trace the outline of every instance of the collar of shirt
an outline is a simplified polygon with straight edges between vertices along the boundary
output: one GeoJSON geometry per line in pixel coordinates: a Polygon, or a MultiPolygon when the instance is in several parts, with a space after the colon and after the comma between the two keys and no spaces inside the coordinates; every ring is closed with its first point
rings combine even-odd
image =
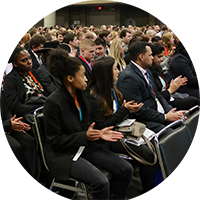
{"type": "Polygon", "coordinates": [[[134,61],[130,61],[140,70],[148,84],[149,84],[149,82],[145,74],[146,72],[146,70],[141,67],[136,63],[134,61]]]}
{"type": "Polygon", "coordinates": [[[83,58],[81,58],[89,67],[91,71],[92,69],[92,62],[88,62],[82,55],[78,56],[83,58]]]}
{"type": "Polygon", "coordinates": [[[38,55],[33,51],[31,50],[34,55],[36,58],[39,64],[41,64],[41,60],[40,60],[38,55]]]}

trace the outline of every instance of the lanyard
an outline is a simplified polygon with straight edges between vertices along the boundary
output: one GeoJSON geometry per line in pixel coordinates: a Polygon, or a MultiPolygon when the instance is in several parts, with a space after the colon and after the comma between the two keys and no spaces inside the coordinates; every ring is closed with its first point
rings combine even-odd
{"type": "Polygon", "coordinates": [[[89,67],[91,71],[92,70],[93,64],[92,60],[90,63],[86,60],[85,61],[85,57],[84,59],[80,54],[79,57],[82,61],[83,60],[89,67]]]}
{"type": "Polygon", "coordinates": [[[75,104],[79,112],[80,120],[81,122],[82,120],[82,113],[81,108],[79,104],[77,99],[77,95],[75,91],[74,97],[75,101],[75,104]]]}
{"type": "MultiPolygon", "coordinates": [[[[118,102],[116,93],[114,88],[112,88],[113,93],[114,95],[116,106],[116,111],[118,111],[118,102]]],[[[113,112],[114,114],[114,111],[113,112]]]]}
{"type": "MultiPolygon", "coordinates": [[[[38,82],[31,72],[32,71],[28,71],[28,74],[31,76],[35,83],[37,83],[42,90],[43,90],[43,89],[42,85],[38,82]]],[[[24,74],[20,72],[21,76],[22,74],[24,78],[32,85],[39,91],[38,87],[25,76],[24,74]]]]}
{"type": "Polygon", "coordinates": [[[167,82],[166,81],[163,77],[164,76],[159,75],[164,81],[166,85],[166,86],[165,90],[166,89],[169,87],[167,82]]]}

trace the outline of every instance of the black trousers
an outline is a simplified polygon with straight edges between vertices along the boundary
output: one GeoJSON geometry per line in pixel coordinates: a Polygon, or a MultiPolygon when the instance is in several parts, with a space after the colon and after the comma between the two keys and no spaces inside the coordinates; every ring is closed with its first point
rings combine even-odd
{"type": "Polygon", "coordinates": [[[124,199],[125,197],[128,186],[133,176],[133,169],[130,163],[120,158],[114,153],[106,149],[100,149],[95,151],[88,154],[82,154],[80,158],[72,163],[71,168],[71,176],[76,179],[85,183],[93,188],[93,199],[109,199],[109,192],[116,196],[120,199],[120,198],[124,199]],[[113,180],[110,185],[108,178],[97,168],[99,167],[108,170],[113,176],[113,180]]]}
{"type": "MultiPolygon", "coordinates": [[[[153,166],[146,166],[134,159],[135,160],[133,160],[129,162],[135,166],[139,166],[140,168],[140,176],[143,188],[143,192],[146,192],[154,188],[154,170],[158,168],[159,168],[157,163],[153,166]]],[[[128,144],[130,148],[142,157],[149,162],[153,163],[154,159],[154,157],[151,151],[147,145],[142,145],[138,146],[130,144],[128,144]]],[[[110,145],[110,150],[116,153],[119,153],[128,155],[126,151],[120,142],[120,141],[116,142],[111,142],[110,145]]]]}

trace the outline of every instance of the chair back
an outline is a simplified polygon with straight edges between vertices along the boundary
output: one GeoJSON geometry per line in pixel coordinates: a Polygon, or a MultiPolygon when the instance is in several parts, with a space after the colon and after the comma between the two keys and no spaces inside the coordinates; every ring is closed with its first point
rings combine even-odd
{"type": "Polygon", "coordinates": [[[185,122],[185,123],[188,127],[191,133],[193,139],[197,128],[197,127],[199,116],[200,107],[197,105],[186,112],[185,115],[187,118],[185,122]]]}
{"type": "Polygon", "coordinates": [[[177,127],[174,130],[168,133],[164,136],[160,138],[157,135],[156,139],[156,147],[158,155],[159,162],[160,164],[164,179],[170,175],[176,168],[180,163],[186,154],[191,144],[192,140],[192,138],[190,132],[188,128],[184,123],[184,122],[180,120],[173,123],[167,128],[172,128],[173,126],[177,127]]]}
{"type": "Polygon", "coordinates": [[[41,107],[37,109],[34,112],[34,125],[35,135],[37,139],[39,146],[43,162],[47,170],[49,171],[48,167],[47,166],[44,154],[45,135],[44,124],[44,114],[40,111],[42,111],[43,107],[41,107]]]}

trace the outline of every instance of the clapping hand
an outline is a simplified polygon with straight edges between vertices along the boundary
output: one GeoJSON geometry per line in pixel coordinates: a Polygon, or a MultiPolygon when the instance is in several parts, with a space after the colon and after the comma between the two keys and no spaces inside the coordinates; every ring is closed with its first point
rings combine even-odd
{"type": "Polygon", "coordinates": [[[16,115],[15,115],[11,118],[11,122],[12,128],[14,131],[24,132],[24,134],[26,130],[27,131],[31,129],[30,127],[31,126],[21,121],[23,118],[23,117],[16,118],[16,115]]]}
{"type": "Polygon", "coordinates": [[[126,102],[126,100],[124,100],[123,105],[124,106],[128,109],[130,113],[133,113],[139,111],[140,109],[144,104],[142,103],[138,103],[140,104],[135,103],[134,99],[133,101],[126,102]]]}
{"type": "Polygon", "coordinates": [[[113,126],[107,127],[101,130],[98,130],[94,129],[95,123],[93,122],[88,129],[87,133],[86,134],[86,135],[88,139],[88,140],[93,141],[100,139],[100,138],[107,141],[111,141],[114,142],[124,137],[122,133],[114,131],[111,130],[115,127],[113,126]]]}

